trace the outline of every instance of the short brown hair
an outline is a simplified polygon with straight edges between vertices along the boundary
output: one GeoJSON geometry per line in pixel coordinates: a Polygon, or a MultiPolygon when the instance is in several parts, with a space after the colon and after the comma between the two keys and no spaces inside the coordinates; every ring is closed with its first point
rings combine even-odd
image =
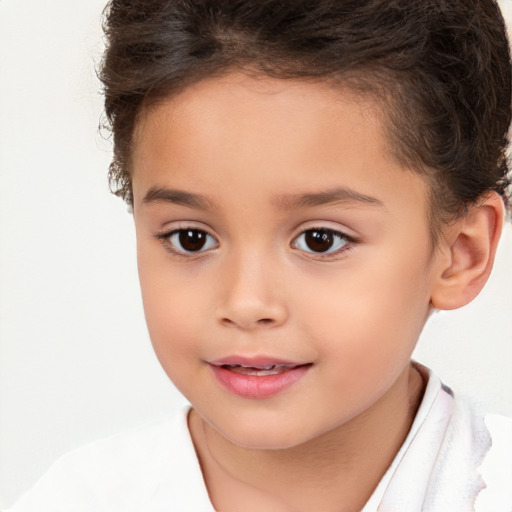
{"type": "Polygon", "coordinates": [[[506,153],[511,112],[511,73],[509,49],[503,18],[495,0],[291,0],[111,0],[105,11],[104,29],[107,37],[107,46],[100,74],[104,87],[107,123],[113,134],[114,154],[109,176],[112,190],[129,202],[133,202],[130,169],[132,139],[138,116],[144,107],[169,96],[204,78],[239,69],[284,79],[329,80],[387,98],[388,130],[391,146],[396,156],[414,170],[426,176],[430,184],[433,218],[446,220],[460,215],[487,192],[496,191],[507,201],[510,176],[506,153]]]}

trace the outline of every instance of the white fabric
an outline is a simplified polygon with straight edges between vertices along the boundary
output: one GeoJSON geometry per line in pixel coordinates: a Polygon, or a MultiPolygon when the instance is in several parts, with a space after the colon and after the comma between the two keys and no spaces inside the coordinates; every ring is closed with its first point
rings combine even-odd
{"type": "MultiPolygon", "coordinates": [[[[416,363],[417,370],[418,368],[427,384],[422,401],[407,437],[386,473],[379,483],[369,500],[361,512],[375,512],[383,500],[386,492],[386,501],[390,500],[394,489],[398,487],[394,485],[389,491],[387,491],[391,481],[395,475],[397,468],[401,463],[404,468],[403,458],[407,452],[411,453],[411,445],[421,427],[426,430],[423,426],[426,420],[433,408],[437,397],[442,390],[442,386],[440,380],[426,368],[416,363]]],[[[440,395],[442,400],[437,408],[437,415],[444,415],[449,417],[452,411],[451,404],[451,396],[447,401],[444,393],[440,395]]],[[[410,484],[415,488],[413,494],[418,500],[418,496],[426,494],[424,490],[418,488],[425,485],[425,482],[420,480],[416,477],[410,484]]],[[[439,431],[436,429],[428,429],[430,442],[439,443],[439,431]]],[[[425,460],[427,467],[432,465],[432,457],[435,457],[436,450],[431,449],[427,455],[429,461],[425,460]]],[[[417,505],[416,503],[416,509],[421,510],[417,505]]],[[[409,460],[413,455],[408,455],[409,460]]],[[[399,478],[398,474],[395,478],[395,480],[399,478]]]]}
{"type": "MultiPolygon", "coordinates": [[[[362,512],[512,512],[512,420],[492,414],[484,418],[473,412],[469,406],[454,399],[450,390],[441,384],[437,377],[424,368],[419,367],[428,381],[424,397],[407,438],[391,465],[362,512]]],[[[187,408],[175,418],[126,432],[88,445],[68,454],[55,463],[32,490],[7,512],[215,512],[210,502],[187,426],[187,408]]]]}
{"type": "Polygon", "coordinates": [[[5,512],[174,512],[214,512],[204,485],[200,468],[187,426],[188,407],[176,417],[147,426],[124,432],[108,438],[91,443],[67,454],[58,460],[32,489],[16,504],[5,512]]]}

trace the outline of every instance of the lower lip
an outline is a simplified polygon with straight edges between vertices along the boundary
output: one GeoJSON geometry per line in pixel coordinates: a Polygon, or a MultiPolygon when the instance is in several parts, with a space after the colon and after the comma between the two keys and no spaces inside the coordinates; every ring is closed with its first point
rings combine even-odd
{"type": "Polygon", "coordinates": [[[234,394],[245,398],[262,399],[274,396],[292,385],[303,377],[312,365],[303,365],[275,375],[249,375],[239,374],[220,366],[210,365],[213,372],[218,381],[229,391],[234,394]]]}

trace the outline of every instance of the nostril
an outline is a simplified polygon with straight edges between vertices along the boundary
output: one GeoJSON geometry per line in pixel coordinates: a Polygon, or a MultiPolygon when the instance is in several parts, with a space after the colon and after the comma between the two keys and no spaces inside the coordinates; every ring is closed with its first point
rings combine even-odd
{"type": "MultiPolygon", "coordinates": [[[[247,324],[241,321],[238,322],[226,317],[220,319],[221,324],[228,326],[234,326],[238,325],[242,327],[249,327],[251,324],[251,322],[247,322],[247,324]]],[[[269,325],[274,323],[274,320],[271,318],[261,318],[252,323],[253,327],[258,325],[263,326],[269,325]]]]}

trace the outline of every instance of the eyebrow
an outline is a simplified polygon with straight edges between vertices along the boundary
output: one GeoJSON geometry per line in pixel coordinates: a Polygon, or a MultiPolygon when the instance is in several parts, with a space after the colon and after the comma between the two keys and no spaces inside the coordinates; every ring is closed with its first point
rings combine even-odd
{"type": "Polygon", "coordinates": [[[171,189],[163,187],[151,187],[144,197],[143,204],[146,204],[158,202],[165,202],[188,207],[204,210],[210,210],[214,209],[214,205],[208,199],[201,195],[184,191],[183,190],[171,189]]]}
{"type": "Polygon", "coordinates": [[[342,187],[314,193],[280,195],[275,198],[275,202],[279,208],[285,210],[306,207],[312,207],[335,203],[360,203],[372,206],[384,207],[384,203],[378,199],[355,191],[349,188],[342,187]]]}
{"type": "MultiPolygon", "coordinates": [[[[372,206],[384,207],[384,204],[378,199],[355,191],[349,188],[343,187],[314,193],[294,194],[279,195],[274,198],[273,202],[279,209],[288,210],[304,207],[311,207],[342,202],[347,203],[360,203],[372,206]]],[[[211,210],[215,209],[215,205],[208,199],[201,195],[176,189],[171,189],[163,187],[153,187],[148,190],[143,200],[143,204],[163,202],[204,210],[211,210]]]]}

